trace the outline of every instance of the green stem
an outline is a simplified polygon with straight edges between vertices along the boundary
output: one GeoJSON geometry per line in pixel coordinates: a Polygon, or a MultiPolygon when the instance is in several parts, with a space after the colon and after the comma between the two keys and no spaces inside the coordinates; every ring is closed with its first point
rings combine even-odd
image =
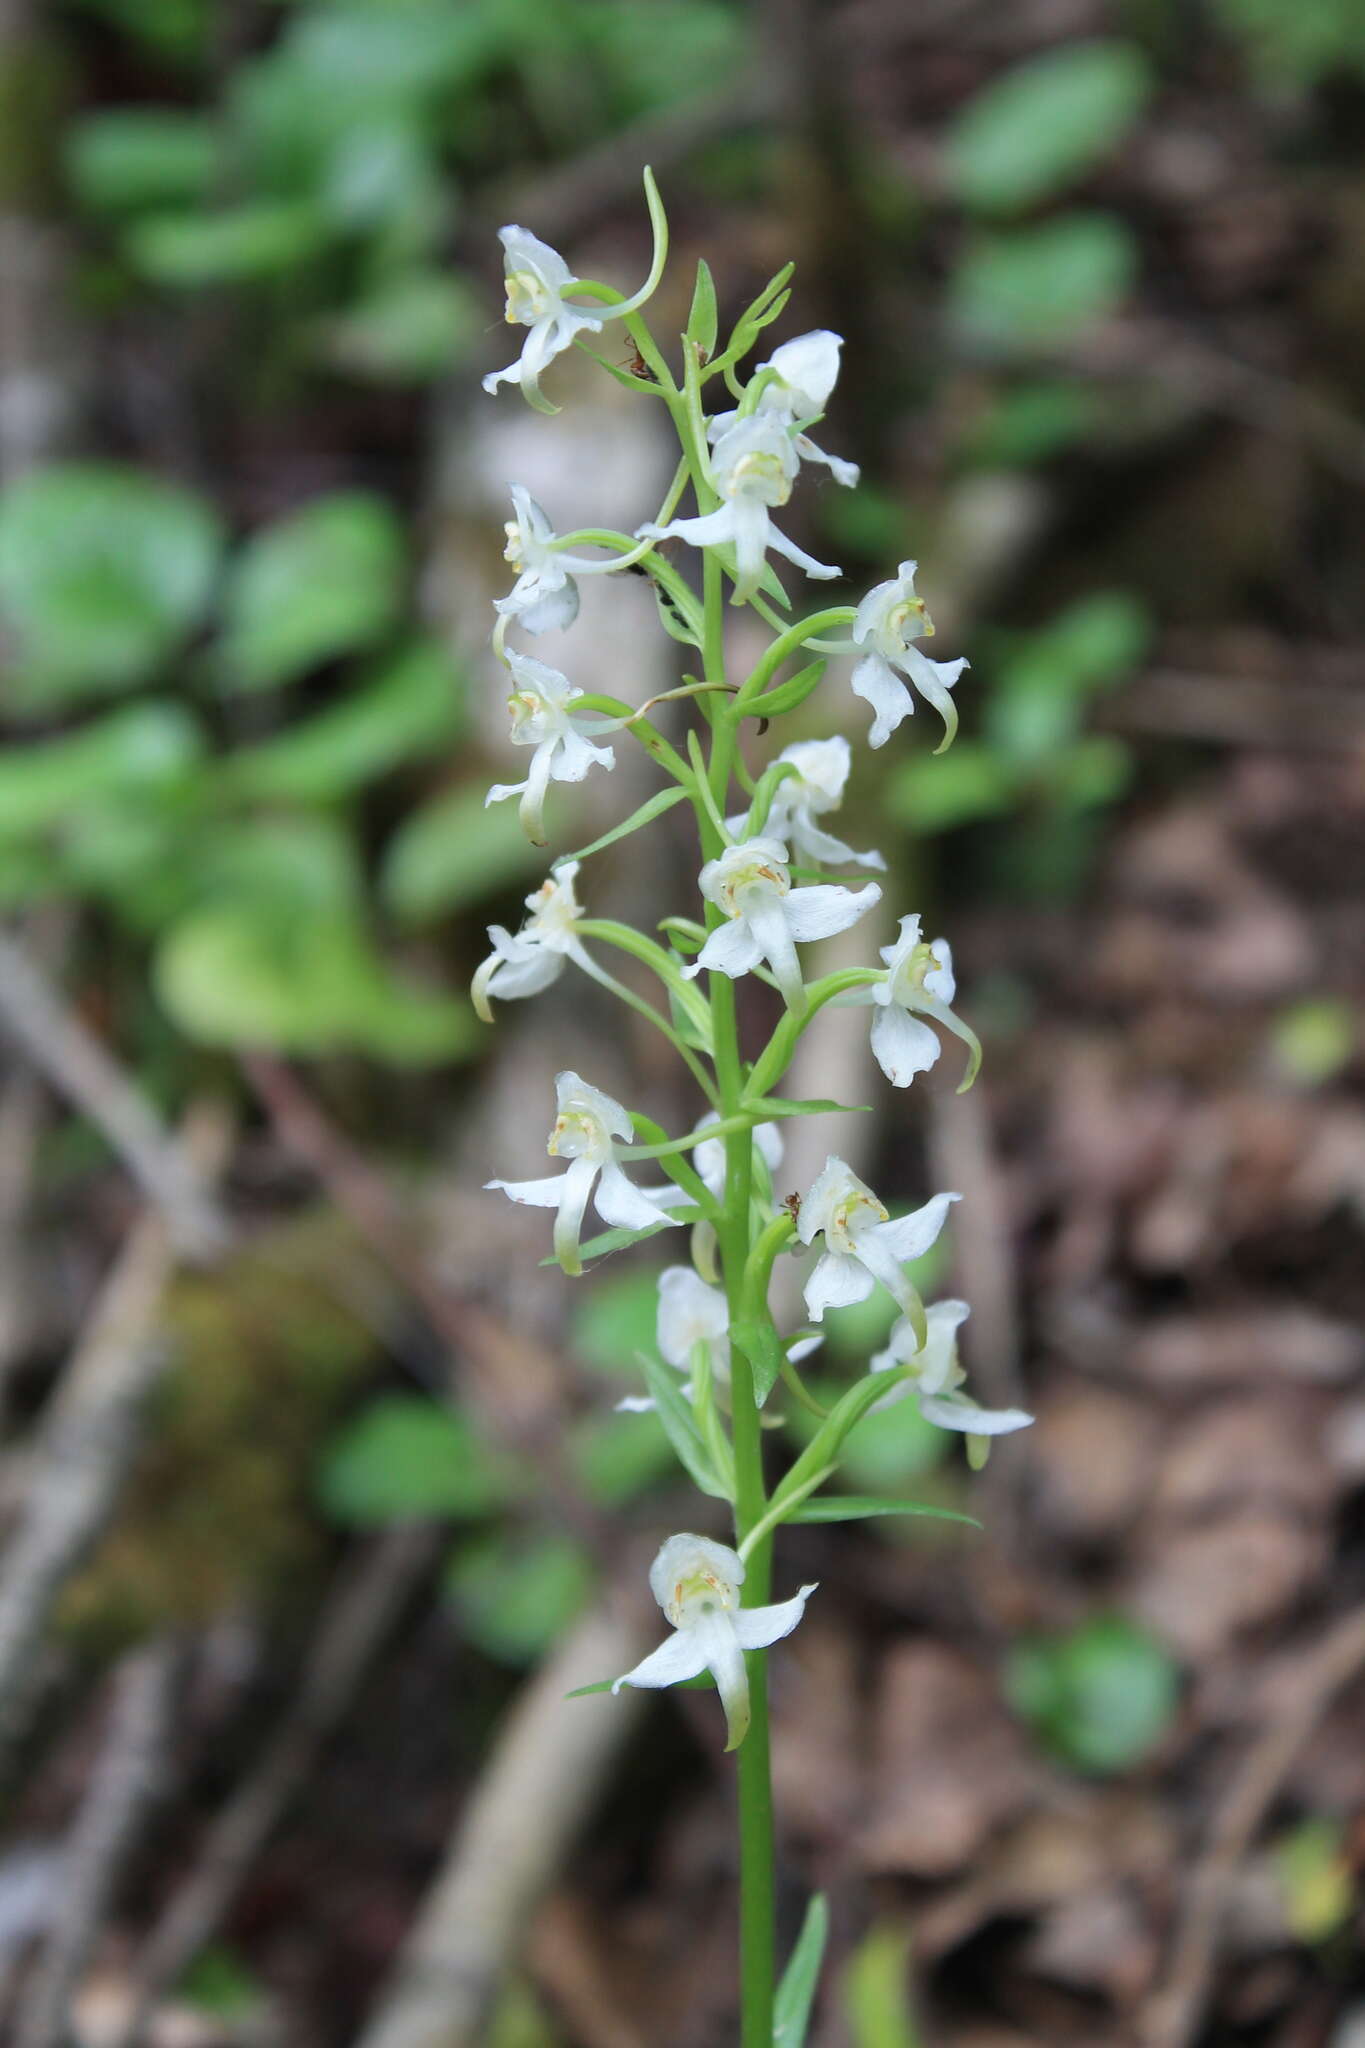
{"type": "MultiPolygon", "coordinates": [[[[752,1721],[737,1754],[740,1846],[741,2048],[772,2048],[775,1956],[774,1837],[765,1652],[746,1652],[752,1721]]],[[[743,1589],[745,1605],[764,1605],[770,1594],[772,1538],[763,1469],[761,1421],[750,1363],[737,1344],[731,1354],[731,1417],[736,1476],[735,1531],[738,1543],[753,1537],[743,1589]]],[[[731,1320],[742,1317],[749,1250],[753,1174],[752,1131],[744,1129],[725,1136],[726,1178],[717,1236],[731,1320]]],[[[717,1077],[722,1120],[740,1116],[746,1083],[739,1047],[734,984],[722,974],[709,976],[717,1077]]],[[[735,751],[734,725],[723,716],[714,723],[709,768],[709,802],[696,804],[704,851],[714,859],[722,844],[714,819],[724,814],[735,751]]],[[[704,669],[709,680],[724,676],[723,594],[719,561],[709,550],[704,557],[704,669]]],[[[722,913],[707,904],[708,928],[719,922],[722,913]]]]}

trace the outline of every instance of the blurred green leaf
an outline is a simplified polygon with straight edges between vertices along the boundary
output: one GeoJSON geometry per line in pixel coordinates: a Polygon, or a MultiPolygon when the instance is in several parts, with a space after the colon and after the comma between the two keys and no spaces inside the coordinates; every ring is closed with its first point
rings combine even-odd
{"type": "Polygon", "coordinates": [[[652,1426],[648,1414],[610,1412],[585,1417],[570,1429],[566,1446],[570,1468],[583,1492],[601,1507],[618,1509],[675,1472],[672,1450],[660,1428],[652,1426]]]}
{"type": "Polygon", "coordinates": [[[458,785],[411,814],[398,829],[387,847],[380,878],[381,895],[395,916],[416,925],[491,898],[515,884],[545,874],[547,851],[529,844],[513,805],[485,806],[481,790],[458,785]]]}
{"type": "Polygon", "coordinates": [[[1359,0],[1299,0],[1292,7],[1281,0],[1216,0],[1216,10],[1228,30],[1242,39],[1250,60],[1269,90],[1282,94],[1286,81],[1309,87],[1335,75],[1365,77],[1365,25],[1359,0]]]}
{"type": "Polygon", "coordinates": [[[76,0],[83,10],[110,23],[157,57],[187,63],[200,54],[206,40],[212,16],[212,0],[76,0]]]}
{"type": "Polygon", "coordinates": [[[461,279],[440,272],[410,269],[386,279],[345,311],[319,327],[318,348],[326,360],[345,372],[383,382],[401,383],[425,379],[447,372],[465,357],[484,324],[469,288],[461,279]]]}
{"type": "Polygon", "coordinates": [[[614,119],[625,120],[712,91],[718,78],[731,75],[749,59],[749,38],[741,12],[719,0],[653,0],[647,9],[630,0],[578,0],[571,12],[572,24],[585,48],[584,61],[593,68],[614,119]]]}
{"type": "Polygon", "coordinates": [[[823,1894],[815,1894],[810,1900],[801,1930],[778,1986],[774,2009],[773,2048],[804,2048],[811,2008],[818,1982],[828,1935],[829,1921],[827,1903],[823,1894]]]}
{"type": "Polygon", "coordinates": [[[650,1272],[633,1272],[602,1278],[592,1290],[578,1290],[569,1308],[570,1345],[574,1355],[592,1368],[615,1377],[636,1378],[635,1354],[654,1346],[658,1303],[658,1276],[650,1272]]]}
{"type": "Polygon", "coordinates": [[[5,688],[10,700],[21,708],[44,708],[121,690],[145,681],[200,622],[209,601],[219,564],[221,536],[216,516],[198,497],[137,470],[110,464],[66,463],[20,478],[0,498],[0,609],[19,642],[19,661],[5,688]]]}
{"type": "Polygon", "coordinates": [[[1301,1087],[1317,1087],[1338,1077],[1352,1060],[1356,1041],[1356,1021],[1351,1004],[1339,998],[1322,996],[1294,1003],[1278,1014],[1271,1029],[1269,1044],[1272,1061],[1292,1082],[1301,1087]]]}
{"type": "Polygon", "coordinates": [[[318,1478],[322,1504],[332,1518],[345,1526],[366,1527],[428,1517],[479,1518],[501,1504],[508,1491],[508,1477],[458,1411],[418,1395],[387,1395],[377,1398],[343,1429],[326,1450],[318,1478]]]}
{"type": "Polygon", "coordinates": [[[1152,87],[1150,70],[1142,51],[1128,42],[1108,40],[1067,41],[1018,65],[977,93],[961,112],[944,142],[949,181],[967,205],[995,213],[1022,211],[1053,194],[1089,170],[1117,147],[1139,116],[1152,87]]]}
{"type": "Polygon", "coordinates": [[[1122,591],[1096,593],[1069,606],[1044,627],[1019,639],[996,668],[996,686],[987,704],[986,723],[989,737],[1013,762],[1028,763],[1044,760],[1075,735],[1088,697],[1119,682],[1140,661],[1150,634],[1148,615],[1136,597],[1122,591]]]}
{"type": "Polygon", "coordinates": [[[965,437],[964,453],[971,462],[988,467],[1021,467],[1043,462],[1092,434],[1101,415],[1096,392],[1087,384],[1055,379],[1031,379],[1001,393],[986,413],[971,424],[965,437]]]}
{"type": "Polygon", "coordinates": [[[459,1001],[409,988],[392,976],[354,920],[339,913],[287,931],[273,907],[258,900],[207,905],[176,920],[159,944],[153,963],[154,986],[164,1007],[187,1036],[214,1047],[268,1047],[302,1053],[354,1050],[401,1065],[421,1065],[463,1057],[472,1049],[472,1013],[459,1001]]]}
{"type": "Polygon", "coordinates": [[[1010,1656],[1004,1681],[1011,1704],[1053,1754],[1078,1771],[1099,1775],[1120,1772],[1139,1762],[1167,1732],[1178,1706],[1179,1674],[1170,1654],[1146,1631],[1124,1617],[1095,1618],[1064,1634],[1020,1642],[1010,1656]]]}
{"type": "Polygon", "coordinates": [[[105,795],[145,799],[147,793],[176,780],[204,757],[204,740],[196,722],[182,706],[168,701],[126,706],[57,738],[0,749],[0,839],[28,835],[70,820],[105,795]]]}
{"type": "Polygon", "coordinates": [[[405,539],[399,520],[384,500],[363,492],[346,492],[319,498],[252,537],[236,559],[225,592],[224,665],[228,682],[249,689],[279,685],[335,657],[370,647],[396,624],[401,610],[406,563],[405,539]]]}
{"type": "Polygon", "coordinates": [[[978,1529],[983,1526],[977,1519],[960,1511],[931,1504],[881,1496],[843,1496],[816,1494],[804,1501],[787,1519],[797,1523],[827,1523],[898,1516],[918,1517],[950,1521],[978,1529]]]}
{"type": "Polygon", "coordinates": [[[177,1983],[177,1996],[190,2006],[220,2021],[239,2022],[259,2013],[265,2002],[266,1994],[260,1981],[232,1949],[221,1943],[212,1943],[199,1952],[177,1983]]]}
{"type": "Polygon", "coordinates": [[[848,1961],[843,1980],[843,2000],[853,2048],[922,2048],[922,2038],[914,2021],[910,1997],[911,1940],[908,1931],[895,1923],[883,1922],[873,1926],[848,1961]]]}
{"type": "Polygon", "coordinates": [[[1131,751],[1125,742],[1110,734],[1085,735],[1059,753],[1049,764],[1047,778],[1052,800],[1062,812],[1085,812],[1113,804],[1125,792],[1132,778],[1134,764],[1131,751]]]}
{"type": "Polygon", "coordinates": [[[171,289],[194,290],[217,285],[237,284],[289,274],[313,257],[323,242],[322,225],[316,208],[309,203],[260,201],[214,212],[152,214],[129,227],[124,244],[129,261],[149,281],[171,289]]]}
{"type": "Polygon", "coordinates": [[[581,1612],[593,1588],[594,1576],[591,1562],[581,1547],[565,1535],[500,1529],[458,1548],[445,1573],[445,1588],[468,1639],[487,1655],[515,1666],[529,1663],[548,1649],[581,1612]]]}
{"type": "Polygon", "coordinates": [[[350,694],[324,712],[296,724],[277,738],[228,758],[220,768],[220,786],[238,797],[277,802],[327,802],[378,780],[407,759],[435,754],[452,741],[461,723],[461,681],[446,650],[436,641],[422,641],[383,661],[350,694]]]}
{"type": "Polygon", "coordinates": [[[1007,812],[1015,803],[1017,783],[1008,761],[983,743],[959,739],[948,753],[941,756],[911,755],[894,770],[884,796],[891,815],[909,825],[917,834],[926,836],[1007,812]]]}
{"type": "Polygon", "coordinates": [[[1065,342],[1114,313],[1134,283],[1137,267],[1136,245],[1126,225],[1108,213],[1074,211],[1035,225],[979,234],[968,243],[950,286],[950,309],[957,326],[974,342],[1003,349],[1027,348],[1065,342]]]}
{"type": "Polygon", "coordinates": [[[201,114],[176,109],[137,106],[86,115],[71,125],[64,140],[68,174],[78,198],[91,209],[113,213],[131,212],[150,207],[174,208],[207,200],[218,169],[219,143],[211,122],[201,114]]]}
{"type": "Polygon", "coordinates": [[[1298,1940],[1315,1946],[1329,1940],[1349,1922],[1355,1905],[1355,1887],[1351,1857],[1343,1824],[1337,1817],[1307,1816],[1275,1845],[1274,1862],[1285,1894],[1289,1927],[1298,1940]]]}

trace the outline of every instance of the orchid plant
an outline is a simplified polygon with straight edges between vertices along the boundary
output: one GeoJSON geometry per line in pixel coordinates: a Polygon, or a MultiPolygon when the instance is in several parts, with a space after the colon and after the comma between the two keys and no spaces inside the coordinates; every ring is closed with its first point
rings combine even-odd
{"type": "Polygon", "coordinates": [[[632,533],[592,528],[561,535],[523,485],[512,485],[507,557],[517,577],[498,605],[493,645],[509,676],[510,741],[534,749],[524,782],[490,788],[489,803],[517,795],[527,835],[544,845],[550,785],[614,769],[608,734],[643,746],[664,786],[591,846],[557,858],[517,934],[497,926],[473,987],[478,1012],[547,990],[571,964],[643,1014],[675,1048],[701,1097],[693,1128],[675,1137],[574,1072],[560,1073],[548,1153],[566,1164],[548,1177],[488,1182],[515,1202],[554,1209],[553,1259],[575,1278],[606,1252],[687,1225],[690,1260],[659,1275],[658,1358],[641,1359],[647,1391],[620,1405],[655,1413],[700,1494],[727,1507],[735,1545],[684,1531],[662,1543],[649,1582],[672,1631],[640,1664],[592,1692],[714,1678],[738,1768],[741,1876],[742,2048],[800,2048],[819,1962],[819,1902],[779,1988],[774,1979],[774,1857],[765,1652],[798,1626],[814,1585],[770,1603],[774,1538],[785,1523],[920,1509],[831,1491],[848,1433],[870,1412],[912,1395],[930,1422],[964,1436],[973,1462],[1028,1414],[979,1408],[966,1391],[956,1343],[966,1304],[924,1303],[905,1268],[933,1245],[959,1195],[942,1191],[898,1218],[844,1161],[831,1155],[803,1199],[775,1197],[783,1121],[838,1107],[777,1093],[803,1030],[826,1004],[869,1006],[873,1056],[892,1085],[904,1089],[939,1059],[944,1031],[967,1045],[963,1088],[975,1078],[981,1048],[957,1012],[950,951],[907,911],[877,964],[812,974],[810,945],[878,915],[883,886],[829,879],[828,867],[888,868],[876,850],[856,851],[826,829],[842,798],[853,756],[845,735],[797,739],[762,764],[755,756],[770,723],[812,699],[831,657],[851,656],[851,690],[873,708],[869,745],[880,748],[922,699],[942,718],[944,747],[957,727],[952,691],[967,663],[932,661],[916,643],[934,632],[910,560],[856,603],[831,604],[790,622],[791,597],[768,555],[822,581],[843,573],[803,552],[773,521],[811,464],[852,488],[859,472],[809,439],[838,377],[840,337],[820,330],[784,342],[747,377],[742,366],[787,304],[790,266],[775,277],[721,342],[711,272],[700,263],[678,365],[668,362],[641,312],[664,272],[668,234],[658,190],[644,174],[655,246],[646,284],[631,297],[573,274],[563,258],[521,227],[504,227],[508,322],[529,329],[519,361],[485,380],[486,390],[514,384],[537,410],[555,410],[540,384],[558,354],[578,347],[634,394],[663,404],[681,454],[665,503],[632,533]],[[696,675],[640,706],[585,686],[513,641],[573,628],[579,577],[630,569],[651,579],[663,628],[691,651],[696,675]],[[656,936],[586,912],[585,861],[685,801],[694,813],[700,843],[693,912],[662,919],[656,936]],[[799,1374],[819,1329],[779,1333],[768,1299],[776,1260],[810,1250],[803,1292],[810,1323],[881,1288],[900,1312],[887,1347],[830,1407],[799,1374]],[[815,1415],[808,1445],[770,1487],[763,1437],[777,1390],[815,1415]],[[726,592],[767,628],[766,650],[742,677],[728,663],[726,592]],[[655,983],[660,1001],[613,977],[597,956],[605,947],[628,955],[655,983]],[[628,369],[591,346],[610,322],[622,323],[635,351],[628,369]],[[694,720],[679,744],[651,714],[671,700],[694,720]],[[626,1170],[654,1161],[663,1184],[644,1186],[626,1170]],[[677,543],[696,551],[699,576],[685,574],[677,543]],[[608,1228],[584,1240],[588,1204],[608,1228]]]}

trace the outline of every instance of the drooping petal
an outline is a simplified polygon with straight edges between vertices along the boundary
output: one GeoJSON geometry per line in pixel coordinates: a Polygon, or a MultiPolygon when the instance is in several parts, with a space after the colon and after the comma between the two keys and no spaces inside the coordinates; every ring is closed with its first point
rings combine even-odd
{"type": "Polygon", "coordinates": [[[886,1077],[896,1088],[909,1086],[916,1074],[930,1070],[940,1056],[941,1044],[935,1032],[892,1001],[878,1007],[871,1024],[871,1044],[873,1053],[886,1077]]]}
{"type": "Polygon", "coordinates": [[[675,538],[697,547],[714,546],[732,541],[735,536],[733,506],[726,504],[708,514],[676,520],[665,526],[647,524],[636,529],[636,538],[655,540],[675,538]]]}
{"type": "Polygon", "coordinates": [[[521,787],[519,818],[522,828],[534,845],[548,844],[544,821],[544,803],[553,771],[554,757],[558,749],[558,740],[551,737],[537,746],[532,756],[526,781],[521,787]]]}
{"type": "Polygon", "coordinates": [[[736,556],[736,579],[732,601],[741,602],[756,590],[763,574],[767,548],[776,532],[771,524],[767,505],[741,494],[730,503],[731,530],[736,556]]]}
{"type": "Polygon", "coordinates": [[[735,919],[717,928],[710,934],[695,961],[681,971],[684,979],[694,979],[704,968],[709,972],[719,972],[735,978],[752,970],[763,957],[761,946],[751,930],[747,920],[735,919]]]}
{"type": "Polygon", "coordinates": [[[553,1234],[554,1254],[564,1272],[571,1277],[577,1277],[582,1271],[580,1244],[582,1224],[588,1200],[600,1169],[598,1163],[586,1156],[572,1159],[561,1181],[561,1196],[553,1234]]]}
{"type": "Polygon", "coordinates": [[[614,750],[610,747],[601,747],[586,738],[573,724],[566,724],[559,738],[559,746],[550,771],[553,779],[568,782],[583,781],[594,765],[600,765],[609,771],[615,766],[614,750]]]}
{"type": "Polygon", "coordinates": [[[737,1634],[736,1616],[726,1609],[700,1615],[688,1625],[688,1632],[694,1635],[705,1662],[715,1679],[725,1712],[727,1724],[727,1752],[736,1749],[743,1740],[750,1723],[750,1700],[747,1670],[737,1634]]]}
{"type": "Polygon", "coordinates": [[[774,889],[753,887],[745,891],[744,921],[771,968],[788,1008],[800,1008],[804,1002],[804,986],[787,913],[794,896],[780,898],[774,889]]]}
{"type": "Polygon", "coordinates": [[[891,1338],[892,1350],[896,1349],[899,1338],[904,1346],[899,1354],[904,1363],[916,1365],[920,1391],[928,1396],[943,1393],[962,1378],[956,1363],[956,1332],[970,1315],[969,1305],[963,1300],[949,1299],[930,1304],[926,1311],[926,1338],[923,1348],[916,1354],[903,1348],[913,1342],[906,1325],[898,1325],[891,1338]]]}
{"type": "Polygon", "coordinates": [[[794,445],[804,461],[821,464],[829,468],[836,482],[847,488],[856,488],[860,479],[860,469],[858,465],[827,453],[805,434],[798,434],[794,445]]]}
{"type": "Polygon", "coordinates": [[[797,941],[808,942],[828,937],[849,928],[881,899],[881,885],[869,883],[856,892],[838,884],[820,884],[795,888],[786,899],[784,906],[788,926],[797,941]]]}
{"type": "Polygon", "coordinates": [[[750,1650],[766,1647],[790,1634],[801,1621],[807,1599],[817,1589],[818,1581],[803,1586],[795,1597],[784,1602],[739,1610],[735,1616],[735,1632],[742,1648],[750,1650]]]}
{"type": "Polygon", "coordinates": [[[861,1262],[846,1254],[826,1251],[820,1258],[805,1284],[804,1299],[811,1321],[822,1321],[826,1309],[851,1305],[866,1299],[873,1290],[874,1280],[861,1262]]]}
{"type": "Polygon", "coordinates": [[[938,712],[945,725],[944,737],[934,752],[941,753],[950,745],[958,726],[958,711],[949,691],[969,664],[965,658],[943,663],[933,661],[914,645],[908,645],[902,658],[903,664],[915,688],[938,712]]]}
{"type": "Polygon", "coordinates": [[[874,748],[883,746],[904,718],[913,714],[914,706],[912,695],[887,662],[878,653],[869,653],[861,658],[853,668],[850,685],[853,693],[871,705],[874,715],[868,743],[874,748]]]}
{"type": "Polygon", "coordinates": [[[614,1695],[625,1685],[648,1689],[661,1688],[699,1676],[707,1665],[705,1650],[695,1629],[677,1629],[668,1639],[634,1668],[613,1682],[612,1691],[614,1695]]]}
{"type": "Polygon", "coordinates": [[[565,963],[565,953],[545,945],[525,944],[513,959],[496,959],[482,985],[486,993],[502,1000],[526,998],[541,992],[559,978],[565,963]]]}
{"type": "Polygon", "coordinates": [[[806,819],[792,819],[790,827],[790,837],[795,848],[808,856],[812,861],[833,864],[848,862],[881,871],[886,869],[886,859],[876,849],[860,853],[806,819]]]}

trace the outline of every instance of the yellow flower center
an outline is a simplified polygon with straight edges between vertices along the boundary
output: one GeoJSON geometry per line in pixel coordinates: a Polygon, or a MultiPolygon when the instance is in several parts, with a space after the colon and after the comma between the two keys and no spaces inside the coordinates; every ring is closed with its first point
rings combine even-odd
{"type": "Polygon", "coordinates": [[[584,1111],[565,1110],[559,1114],[547,1145],[549,1156],[573,1159],[584,1156],[602,1143],[602,1133],[597,1119],[584,1111]]]}
{"type": "Polygon", "coordinates": [[[791,884],[790,877],[784,868],[771,862],[758,860],[735,870],[725,878],[720,888],[721,906],[731,919],[744,915],[743,892],[755,886],[771,887],[783,896],[790,892],[791,884]]]}
{"type": "Polygon", "coordinates": [[[556,299],[534,272],[522,271],[508,274],[506,278],[506,301],[505,320],[507,324],[531,325],[554,310],[556,299]]]}
{"type": "Polygon", "coordinates": [[[916,598],[904,600],[894,607],[889,616],[888,625],[890,630],[903,644],[907,644],[914,639],[932,637],[935,630],[923,600],[916,598]]]}
{"type": "Polygon", "coordinates": [[[851,1193],[838,1204],[825,1232],[827,1243],[841,1252],[850,1253],[856,1250],[854,1219],[861,1217],[865,1228],[868,1222],[883,1223],[889,1220],[889,1212],[874,1198],[862,1193],[851,1193]]]}
{"type": "Polygon", "coordinates": [[[676,1581],[667,1610],[668,1619],[679,1627],[686,1618],[728,1610],[732,1603],[733,1589],[715,1573],[703,1567],[676,1581]]]}
{"type": "Polygon", "coordinates": [[[742,494],[758,498],[770,505],[784,505],[791,496],[792,484],[778,455],[762,451],[754,451],[742,456],[732,469],[726,488],[727,495],[732,499],[742,494]]]}
{"type": "Polygon", "coordinates": [[[520,568],[523,561],[523,553],[520,529],[515,521],[508,521],[503,524],[507,543],[504,552],[504,561],[516,568],[520,568]]]}

